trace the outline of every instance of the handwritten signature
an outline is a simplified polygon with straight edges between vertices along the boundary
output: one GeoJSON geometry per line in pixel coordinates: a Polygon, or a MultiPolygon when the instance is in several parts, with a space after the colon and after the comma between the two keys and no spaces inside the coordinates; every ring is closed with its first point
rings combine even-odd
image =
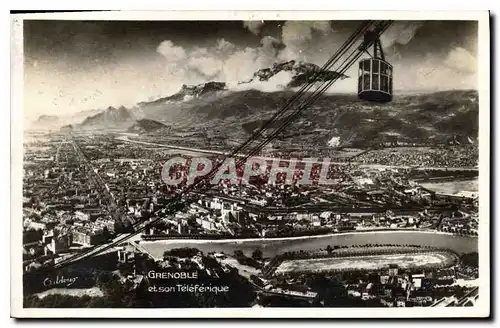
{"type": "Polygon", "coordinates": [[[44,286],[51,286],[62,285],[64,284],[68,287],[74,284],[78,278],[79,277],[72,277],[56,276],[55,280],[54,280],[50,278],[46,278],[43,282],[44,286]]]}

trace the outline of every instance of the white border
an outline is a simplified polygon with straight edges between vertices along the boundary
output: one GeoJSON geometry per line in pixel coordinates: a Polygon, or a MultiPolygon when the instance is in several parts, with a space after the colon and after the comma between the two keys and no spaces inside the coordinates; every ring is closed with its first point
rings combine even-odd
{"type": "Polygon", "coordinates": [[[490,90],[489,76],[490,70],[489,51],[489,14],[485,11],[322,11],[184,11],[166,12],[152,11],[125,12],[106,12],[35,14],[11,16],[12,35],[11,42],[11,125],[11,271],[11,315],[15,317],[103,317],[126,318],[199,318],[207,317],[222,318],[349,318],[470,317],[487,317],[490,313],[490,299],[489,216],[490,198],[489,189],[490,181],[489,154],[490,90]],[[22,31],[18,23],[24,19],[105,20],[261,20],[362,20],[367,18],[377,20],[479,20],[478,72],[479,112],[480,171],[479,188],[481,197],[480,206],[479,248],[480,258],[480,296],[475,307],[469,308],[307,308],[185,309],[79,309],[22,309],[22,269],[20,265],[21,255],[22,224],[21,220],[22,204],[22,133],[23,66],[22,31]]]}
{"type": "Polygon", "coordinates": [[[182,11],[143,11],[83,12],[49,13],[18,14],[14,16],[23,19],[30,19],[51,20],[55,19],[66,20],[147,20],[151,21],[158,20],[274,20],[364,20],[368,19],[375,20],[476,20],[483,20],[488,21],[489,16],[487,11],[387,11],[380,10],[364,11],[330,11],[304,10],[300,11],[296,10],[270,11],[265,10],[261,11],[244,10],[236,11],[204,11],[196,10],[182,11]]]}
{"type": "MultiPolygon", "coordinates": [[[[478,232],[478,242],[480,277],[479,295],[494,295],[490,293],[491,278],[490,275],[490,213],[490,141],[490,113],[491,109],[490,104],[490,45],[489,24],[488,15],[483,19],[479,20],[478,33],[478,78],[479,112],[479,200],[479,214],[480,222],[478,232]]],[[[490,300],[480,296],[477,305],[482,308],[480,310],[485,313],[490,311],[490,300]]]]}

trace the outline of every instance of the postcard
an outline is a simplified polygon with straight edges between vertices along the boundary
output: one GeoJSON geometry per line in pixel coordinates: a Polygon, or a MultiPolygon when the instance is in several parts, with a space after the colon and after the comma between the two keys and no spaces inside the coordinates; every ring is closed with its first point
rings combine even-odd
{"type": "Polygon", "coordinates": [[[96,317],[173,318],[383,318],[490,317],[490,122],[489,12],[301,11],[257,12],[236,11],[108,12],[37,13],[11,15],[11,122],[12,126],[11,165],[11,316],[21,318],[96,317]]]}

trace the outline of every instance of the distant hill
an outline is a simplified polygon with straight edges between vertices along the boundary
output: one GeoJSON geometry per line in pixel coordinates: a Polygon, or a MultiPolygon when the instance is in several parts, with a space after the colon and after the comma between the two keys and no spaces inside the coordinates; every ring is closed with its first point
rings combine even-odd
{"type": "Polygon", "coordinates": [[[73,128],[74,128],[72,124],[67,124],[69,125],[65,125],[60,128],[61,131],[65,131],[69,132],[73,130],[73,128]]]}
{"type": "Polygon", "coordinates": [[[37,129],[56,129],[60,127],[61,125],[61,121],[59,117],[55,115],[41,115],[33,122],[32,122],[31,126],[37,129]]]}
{"type": "Polygon", "coordinates": [[[211,81],[211,82],[202,83],[197,85],[182,85],[181,89],[176,93],[172,95],[165,97],[160,98],[150,102],[142,102],[137,105],[141,106],[145,106],[178,101],[182,101],[200,97],[215,93],[219,91],[223,91],[227,89],[226,83],[222,82],[215,82],[211,81]]]}
{"type": "Polygon", "coordinates": [[[107,109],[95,115],[87,117],[83,121],[78,127],[82,129],[98,129],[107,128],[111,129],[118,128],[126,128],[133,124],[134,118],[133,114],[129,110],[123,106],[117,108],[110,106],[107,109]]]}
{"type": "Polygon", "coordinates": [[[57,122],[59,121],[59,117],[55,115],[40,115],[36,121],[36,122],[41,123],[50,123],[57,122]]]}
{"type": "Polygon", "coordinates": [[[135,122],[132,126],[128,128],[128,132],[134,133],[138,133],[140,134],[153,132],[159,129],[169,129],[166,125],[154,120],[146,119],[142,119],[135,121],[135,122]]]}
{"type": "Polygon", "coordinates": [[[105,110],[99,109],[91,109],[89,110],[85,110],[63,116],[68,118],[69,119],[65,120],[65,124],[72,124],[74,125],[79,124],[85,119],[90,116],[93,116],[98,114],[104,111],[105,110]]]}
{"type": "Polygon", "coordinates": [[[56,130],[68,125],[75,125],[80,123],[86,118],[97,114],[101,112],[101,110],[86,110],[73,113],[69,113],[58,115],[41,115],[34,121],[30,124],[28,128],[33,129],[43,129],[56,130]]]}

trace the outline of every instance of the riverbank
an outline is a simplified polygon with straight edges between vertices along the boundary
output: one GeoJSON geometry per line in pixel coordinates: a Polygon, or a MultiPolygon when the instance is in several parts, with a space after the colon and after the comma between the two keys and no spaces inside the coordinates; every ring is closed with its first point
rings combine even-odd
{"type": "MultiPolygon", "coordinates": [[[[455,236],[454,233],[431,230],[403,229],[384,230],[380,229],[381,230],[371,230],[355,231],[331,233],[318,235],[286,237],[256,238],[247,238],[225,239],[183,239],[185,238],[174,239],[176,238],[168,239],[141,241],[141,245],[144,242],[162,242],[166,243],[170,242],[175,243],[181,242],[192,243],[223,243],[234,242],[239,243],[243,242],[268,241],[299,240],[337,236],[346,235],[356,235],[371,234],[382,233],[386,234],[395,233],[430,233],[444,235],[455,236]]],[[[477,238],[474,235],[469,237],[477,238]]]]}
{"type": "Polygon", "coordinates": [[[478,237],[459,236],[448,233],[419,230],[387,230],[385,231],[376,231],[350,232],[313,236],[308,236],[281,238],[226,239],[222,240],[197,240],[177,239],[150,241],[141,241],[140,245],[153,256],[161,258],[165,250],[186,247],[194,247],[205,253],[212,252],[220,252],[231,254],[238,250],[242,251],[245,255],[250,256],[254,250],[260,249],[265,257],[272,257],[287,251],[314,250],[323,249],[329,246],[349,246],[371,244],[387,244],[432,246],[437,248],[454,250],[457,254],[478,251],[478,237]]]}

